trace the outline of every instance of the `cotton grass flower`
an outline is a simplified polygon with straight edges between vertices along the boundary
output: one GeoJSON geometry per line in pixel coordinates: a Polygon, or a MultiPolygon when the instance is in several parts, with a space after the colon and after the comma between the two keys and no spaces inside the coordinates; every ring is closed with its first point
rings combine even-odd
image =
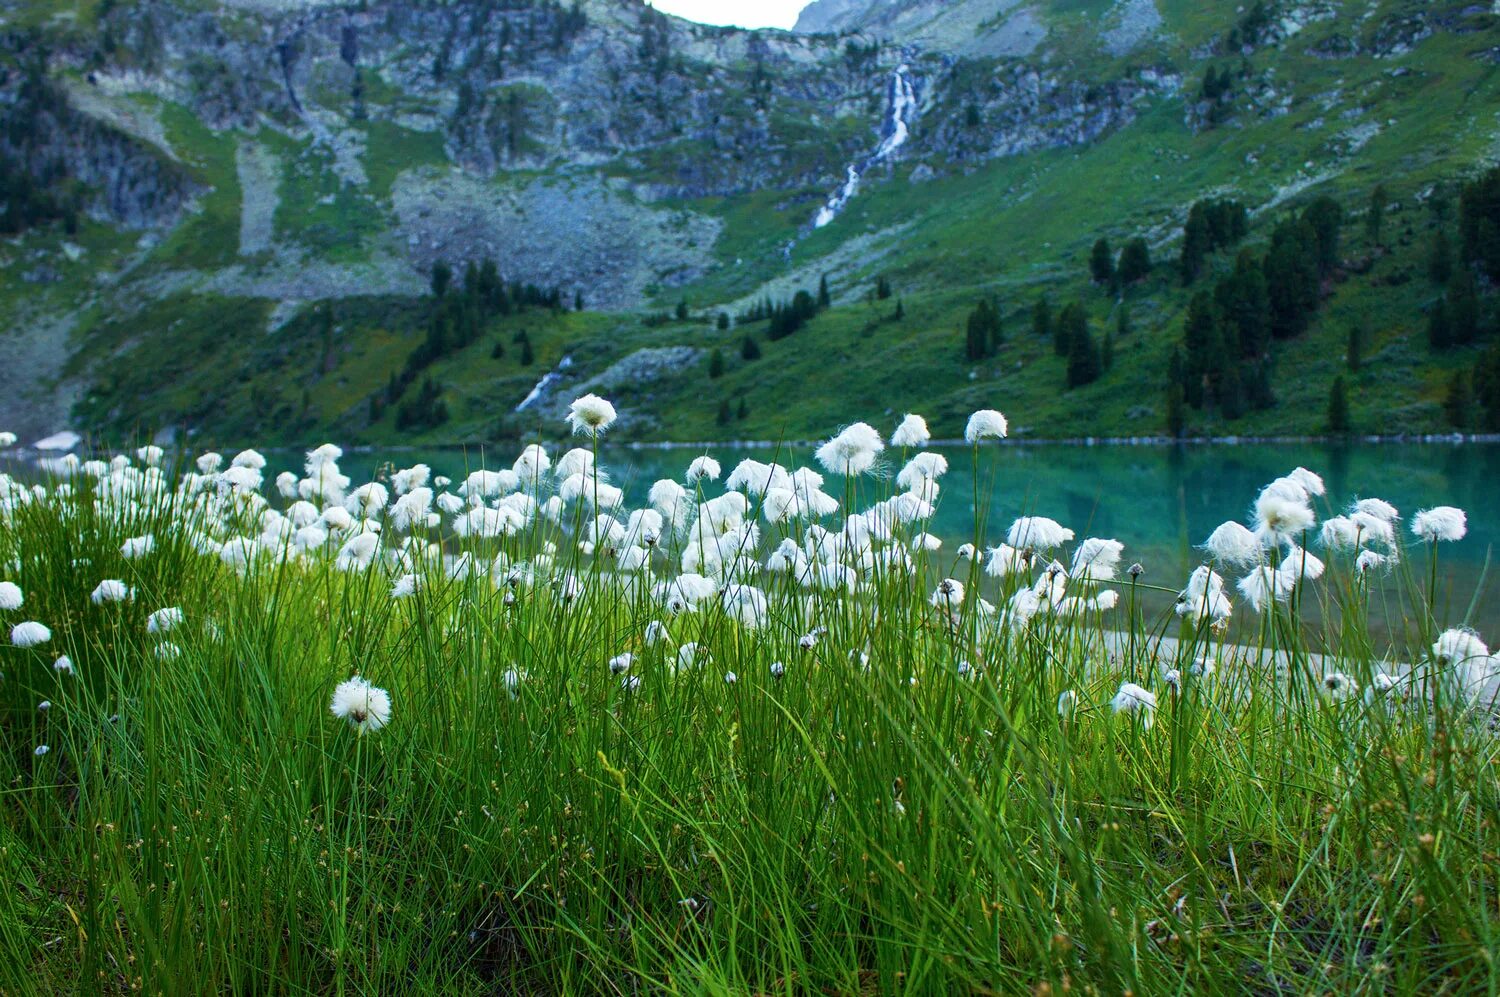
{"type": "Polygon", "coordinates": [[[128,601],[134,599],[134,590],[119,579],[105,579],[98,584],[92,592],[90,598],[95,605],[128,601]]]}
{"type": "Polygon", "coordinates": [[[1227,567],[1241,569],[1259,564],[1264,559],[1264,550],[1260,541],[1252,531],[1237,522],[1230,521],[1222,524],[1214,530],[1202,547],[1217,564],[1227,567]]]}
{"type": "Polygon", "coordinates": [[[999,578],[1027,570],[1030,563],[1030,557],[1026,552],[1008,544],[1003,544],[989,550],[985,570],[988,575],[999,578]]]}
{"type": "Polygon", "coordinates": [[[586,435],[596,438],[607,430],[617,419],[616,410],[610,402],[594,394],[587,394],[573,401],[570,405],[566,419],[574,435],[586,435]]]}
{"type": "Polygon", "coordinates": [[[958,580],[951,578],[945,578],[937,586],[930,599],[930,604],[935,608],[951,610],[957,609],[963,604],[965,593],[964,585],[958,580]]]}
{"type": "Polygon", "coordinates": [[[1124,547],[1122,543],[1115,539],[1086,538],[1075,551],[1070,576],[1079,582],[1107,582],[1115,580],[1124,547]]]}
{"type": "Polygon", "coordinates": [[[1399,517],[1399,510],[1390,503],[1378,498],[1368,498],[1355,501],[1351,507],[1351,514],[1356,513],[1364,514],[1376,517],[1388,523],[1394,523],[1399,517]]]}
{"type": "Polygon", "coordinates": [[[1320,684],[1320,694],[1330,702],[1342,702],[1356,696],[1359,690],[1358,683],[1350,676],[1342,672],[1330,672],[1324,676],[1320,684]]]}
{"type": "Polygon", "coordinates": [[[696,458],[689,464],[685,477],[686,482],[690,485],[694,485],[704,481],[717,481],[721,474],[721,464],[709,455],[703,455],[696,458]]]}
{"type": "Polygon", "coordinates": [[[1264,613],[1273,603],[1286,601],[1290,596],[1296,583],[1296,577],[1268,566],[1261,566],[1254,569],[1237,583],[1237,587],[1256,613],[1264,613]]]}
{"type": "Polygon", "coordinates": [[[1270,486],[1257,498],[1254,507],[1256,525],[1255,535],[1266,547],[1296,540],[1315,525],[1315,517],[1305,498],[1292,498],[1270,486]]]}
{"type": "Polygon", "coordinates": [[[146,628],[149,634],[159,634],[168,632],[174,629],[182,623],[184,616],[182,609],[178,607],[167,607],[155,611],[148,616],[146,628]]]}
{"type": "Polygon", "coordinates": [[[53,661],[53,670],[59,674],[71,676],[75,674],[74,666],[70,658],[66,655],[61,655],[53,661]]]}
{"type": "Polygon", "coordinates": [[[872,469],[885,446],[878,433],[866,423],[858,422],[846,427],[816,450],[815,457],[819,464],[831,474],[850,476],[866,473],[872,469]]]}
{"type": "Polygon", "coordinates": [[[13,611],[21,608],[24,602],[23,591],[14,582],[0,582],[0,610],[7,611],[13,611]]]}
{"type": "Polygon", "coordinates": [[[1060,719],[1065,722],[1071,720],[1076,710],[1078,699],[1077,693],[1072,689],[1062,691],[1057,700],[1057,712],[1060,719]]]}
{"type": "Polygon", "coordinates": [[[1500,669],[1500,664],[1490,656],[1489,647],[1473,632],[1466,629],[1450,629],[1441,634],[1431,648],[1431,656],[1440,669],[1440,677],[1450,687],[1471,698],[1477,697],[1483,690],[1489,678],[1500,669]]]}
{"type": "Polygon", "coordinates": [[[1111,701],[1111,708],[1115,714],[1139,714],[1143,729],[1150,729],[1154,721],[1154,713],[1157,707],[1157,697],[1150,691],[1137,684],[1126,681],[1121,684],[1118,691],[1111,701]]]}
{"type": "Polygon", "coordinates": [[[153,535],[148,534],[127,539],[121,547],[121,554],[128,559],[135,559],[143,557],[151,553],[155,546],[155,540],[153,535]]]}
{"type": "Polygon", "coordinates": [[[1186,586],[1179,594],[1175,609],[1178,616],[1216,625],[1227,622],[1232,612],[1232,605],[1223,592],[1224,579],[1204,564],[1193,571],[1186,586]]]}
{"type": "Polygon", "coordinates": [[[50,641],[52,634],[49,628],[40,622],[32,621],[25,621],[12,627],[10,636],[11,642],[14,646],[25,648],[33,647],[50,641]]]}
{"type": "Polygon", "coordinates": [[[1005,416],[998,411],[989,409],[972,412],[966,426],[965,438],[968,443],[975,444],[984,439],[1004,439],[1008,434],[1008,424],[1005,416]]]}
{"type": "Polygon", "coordinates": [[[1439,506],[1417,512],[1412,518],[1411,529],[1414,535],[1430,543],[1441,541],[1448,542],[1455,542],[1463,539],[1467,531],[1466,514],[1460,509],[1449,506],[1439,506]]]}
{"type": "Polygon", "coordinates": [[[337,685],[328,708],[335,718],[346,720],[360,735],[380,730],[388,724],[391,716],[391,702],[388,692],[374,685],[357,675],[337,685]]]}
{"type": "Polygon", "coordinates": [[[1014,548],[1023,549],[1030,548],[1042,550],[1052,550],[1074,539],[1074,532],[1050,518],[1025,516],[1017,519],[1010,526],[1007,536],[1007,543],[1014,548]]]}
{"type": "Polygon", "coordinates": [[[931,441],[931,434],[924,418],[914,414],[906,414],[890,437],[890,446],[902,448],[924,447],[931,441]]]}
{"type": "Polygon", "coordinates": [[[896,482],[900,488],[921,493],[925,493],[929,485],[948,472],[949,466],[945,457],[938,453],[927,451],[914,455],[897,475],[896,482]]]}

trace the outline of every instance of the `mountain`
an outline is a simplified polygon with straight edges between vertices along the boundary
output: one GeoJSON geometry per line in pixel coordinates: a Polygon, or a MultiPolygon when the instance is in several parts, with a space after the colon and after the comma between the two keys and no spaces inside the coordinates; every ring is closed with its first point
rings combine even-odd
{"type": "Polygon", "coordinates": [[[1467,260],[1456,190],[1497,159],[1497,15],[1475,4],[1398,0],[1257,4],[1241,10],[1160,0],[817,0],[790,32],[713,28],[668,17],[634,0],[456,0],[430,3],[251,0],[0,0],[0,261],[1,423],[33,437],[57,430],[233,441],[456,441],[557,433],[559,408],[579,390],[610,391],[622,404],[621,436],[678,439],[801,436],[914,408],[951,436],[976,403],[1000,404],[1028,436],[1157,435],[1175,418],[1190,433],[1320,432],[1333,377],[1344,375],[1357,430],[1432,432],[1487,418],[1484,388],[1463,373],[1483,365],[1494,308],[1486,280],[1474,290],[1477,335],[1435,352],[1425,342],[1434,306],[1470,300],[1427,274],[1439,232],[1467,260]],[[1273,229],[1328,197],[1346,219],[1292,333],[1200,374],[1209,394],[1173,417],[1166,380],[1174,348],[1203,359],[1184,338],[1193,296],[1232,276],[1240,248],[1272,265],[1273,229]],[[1249,229],[1232,247],[1215,245],[1192,287],[1174,265],[1198,200],[1243,205],[1249,229]],[[1141,237],[1156,266],[1124,287],[1090,282],[1089,249],[1102,236],[1113,249],[1141,237]],[[1028,331],[1042,298],[1088,333],[1076,349],[1028,331]],[[1233,405],[1224,379],[1268,382],[1255,405],[1233,405]],[[982,301],[1003,330],[972,349],[972,319],[982,301]],[[1385,188],[1384,234],[1363,224],[1375,186],[1385,188]],[[1362,364],[1344,362],[1352,332],[1362,364]]]}
{"type": "MultiPolygon", "coordinates": [[[[1050,19],[1046,6],[1016,0],[814,0],[801,14],[794,30],[806,33],[858,34],[968,57],[1023,57],[1035,54],[1049,39],[1050,19]]],[[[1153,0],[1136,0],[1117,5],[1107,13],[1114,38],[1108,48],[1127,52],[1163,23],[1153,0]]]]}

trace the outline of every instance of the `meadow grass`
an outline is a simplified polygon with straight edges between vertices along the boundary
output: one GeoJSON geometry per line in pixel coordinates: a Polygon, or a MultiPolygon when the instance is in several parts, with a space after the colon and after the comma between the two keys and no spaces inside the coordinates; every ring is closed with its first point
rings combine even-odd
{"type": "MultiPolygon", "coordinates": [[[[913,544],[925,517],[883,516],[903,490],[882,477],[830,477],[829,492],[851,516],[825,536],[798,516],[756,527],[782,477],[751,467],[743,504],[709,480],[654,493],[662,524],[616,509],[585,448],[564,457],[583,481],[520,464],[401,530],[397,507],[346,485],[328,453],[290,486],[312,513],[244,469],[175,475],[135,462],[53,464],[34,486],[5,480],[0,556],[25,598],[3,621],[46,623],[49,642],[1,648],[0,993],[785,993],[1246,992],[1495,993],[1497,752],[1489,705],[1454,678],[1464,666],[1428,649],[1447,624],[1428,609],[1441,564],[1437,544],[1394,545],[1401,597],[1372,605],[1352,551],[1327,553],[1328,572],[1255,613],[1238,598],[1229,621],[1143,612],[1146,584],[1129,571],[1051,567],[1040,543],[1017,571],[993,578],[982,560],[913,544]],[[368,731],[329,714],[334,687],[356,673],[390,693],[390,716],[368,731]],[[1155,692],[1156,709],[1115,712],[1110,701],[1128,680],[1155,692]],[[1369,613],[1397,611],[1388,645],[1370,639],[1369,613]],[[123,581],[131,597],[103,603],[90,596],[104,578],[123,581]],[[149,633],[148,618],[166,606],[183,610],[179,625],[149,633]],[[126,541],[147,535],[151,551],[129,558],[126,541]],[[793,569],[767,570],[772,549],[793,569]]],[[[988,461],[976,445],[973,469],[953,469],[946,487],[983,493],[988,461]]],[[[381,480],[420,499],[420,475],[384,468],[381,480]]],[[[1004,534],[978,507],[977,542],[1004,534]]]]}

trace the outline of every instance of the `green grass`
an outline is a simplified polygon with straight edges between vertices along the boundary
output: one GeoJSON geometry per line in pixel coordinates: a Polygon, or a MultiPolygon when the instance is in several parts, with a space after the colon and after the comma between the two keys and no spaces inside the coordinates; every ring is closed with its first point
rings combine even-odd
{"type": "MultiPolygon", "coordinates": [[[[1374,600],[1344,554],[1329,553],[1329,573],[1258,617],[1242,604],[1224,632],[1140,612],[1145,583],[1119,582],[1120,607],[999,623],[978,599],[1005,606],[1033,573],[992,579],[946,550],[917,556],[910,572],[866,570],[858,593],[811,589],[753,565],[707,573],[759,587],[767,607],[746,623],[715,597],[673,616],[643,582],[672,580],[693,541],[668,532],[639,580],[578,546],[582,507],[500,537],[459,537],[449,519],[404,546],[388,511],[373,563],[341,571],[333,563],[348,534],[294,557],[267,546],[238,572],[214,554],[220,542],[259,535],[270,522],[254,500],[158,491],[134,468],[106,489],[87,474],[23,503],[7,499],[0,550],[26,601],[3,622],[44,621],[53,637],[36,649],[3,645],[0,690],[0,987],[9,993],[622,993],[1260,992],[1485,993],[1497,987],[1497,750],[1486,709],[1466,703],[1425,649],[1447,621],[1428,612],[1428,570],[1441,577],[1441,552],[1406,549],[1392,599],[1374,600]],[[362,734],[328,713],[334,686],[355,673],[389,691],[393,709],[383,729],[362,734]],[[1320,695],[1324,673],[1337,668],[1366,688],[1389,660],[1417,663],[1410,683],[1373,698],[1320,695]],[[1153,724],[1108,706],[1124,679],[1146,685],[1160,697],[1153,724]],[[947,573],[969,583],[952,616],[928,601],[947,573]],[[134,587],[131,601],[95,604],[89,594],[106,577],[134,587]],[[184,622],[166,634],[147,633],[148,613],[178,606],[184,622]],[[1166,631],[1183,642],[1158,665],[1147,645],[1166,631]],[[444,560],[463,552],[481,569],[453,580],[444,560]],[[392,598],[392,582],[409,571],[421,579],[412,597],[392,598]],[[123,542],[148,533],[155,550],[127,560],[123,542]],[[1283,671],[1246,657],[1245,647],[1290,661],[1283,671]],[[1200,680],[1188,668],[1206,654],[1219,668],[1200,680]],[[635,655],[623,680],[607,663],[626,651],[635,655]],[[1065,689],[1079,705],[1064,719],[1056,706],[1065,689]],[[1381,616],[1391,643],[1369,636],[1381,616]],[[1183,673],[1175,693],[1159,669],[1183,673]],[[673,667],[691,641],[695,663],[673,667]]],[[[802,522],[727,538],[757,564],[802,522]]],[[[830,479],[828,491],[861,509],[887,493],[877,481],[830,479]]],[[[962,491],[992,466],[982,451],[943,482],[962,491]]],[[[896,526],[898,544],[922,528],[920,520],[896,526]]],[[[1073,581],[1070,593],[1089,597],[1100,585],[1073,581]]]]}

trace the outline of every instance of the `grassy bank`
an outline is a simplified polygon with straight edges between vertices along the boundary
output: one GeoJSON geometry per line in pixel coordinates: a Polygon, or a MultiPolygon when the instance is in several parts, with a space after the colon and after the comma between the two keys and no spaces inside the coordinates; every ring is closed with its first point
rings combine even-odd
{"type": "Polygon", "coordinates": [[[0,551],[17,591],[0,597],[13,636],[3,656],[0,827],[0,988],[7,992],[521,993],[1092,992],[1485,992],[1496,988],[1496,768],[1489,653],[1430,609],[1453,514],[1360,519],[1319,505],[1320,481],[1300,470],[1261,494],[1252,545],[1215,541],[1175,611],[1147,616],[1129,552],[1044,521],[973,524],[980,557],[922,542],[941,490],[990,487],[985,439],[966,468],[918,457],[898,484],[852,474],[875,445],[856,431],[826,453],[828,477],[752,464],[654,492],[651,510],[617,508],[606,476],[590,472],[592,446],[454,483],[387,466],[375,488],[342,477],[335,447],[312,452],[303,475],[269,483],[252,453],[178,474],[150,467],[153,451],[110,465],[53,464],[37,489],[6,481],[0,551]],[[1370,571],[1397,578],[1394,595],[1371,599],[1370,571]],[[335,689],[357,674],[388,694],[335,689]]]}

